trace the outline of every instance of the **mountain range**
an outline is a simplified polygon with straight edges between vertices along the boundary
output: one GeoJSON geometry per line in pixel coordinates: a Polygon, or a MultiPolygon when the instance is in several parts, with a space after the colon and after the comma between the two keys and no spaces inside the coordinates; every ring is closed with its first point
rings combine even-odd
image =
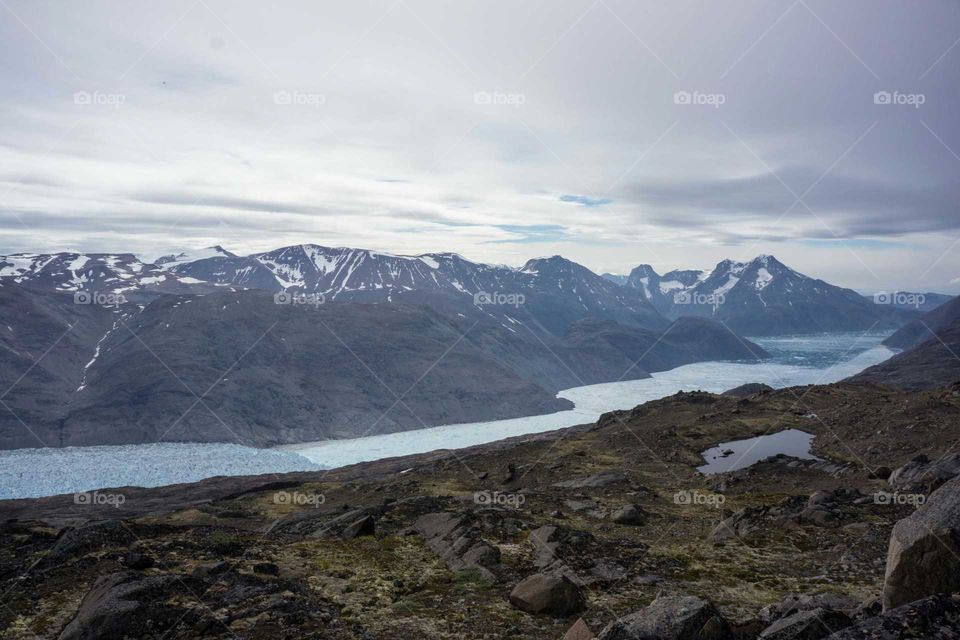
{"type": "Polygon", "coordinates": [[[539,414],[570,408],[570,402],[554,397],[560,388],[647,377],[650,373],[701,360],[763,358],[764,350],[711,319],[666,318],[636,289],[617,285],[560,256],[530,260],[519,269],[471,262],[451,253],[399,256],[365,250],[301,245],[241,257],[219,247],[143,260],[131,254],[20,254],[0,258],[0,327],[0,381],[7,390],[0,419],[0,448],[182,441],[233,441],[260,446],[415,429],[428,426],[539,414]]]}
{"type": "MultiPolygon", "coordinates": [[[[660,276],[648,265],[637,266],[626,279],[599,275],[561,256],[531,259],[518,268],[472,262],[452,252],[404,256],[354,248],[296,245],[243,257],[218,246],[145,260],[133,254],[19,254],[0,257],[0,381],[7,390],[0,419],[0,448],[182,441],[235,441],[260,446],[415,429],[434,425],[524,416],[569,409],[570,403],[554,396],[561,388],[648,377],[651,373],[698,361],[764,358],[768,354],[743,336],[902,328],[915,333],[920,311],[882,303],[794,271],[769,255],[744,263],[724,260],[713,271],[677,270],[660,276]]],[[[938,318],[947,304],[926,317],[938,318]]]]}
{"type": "MultiPolygon", "coordinates": [[[[722,322],[736,332],[752,336],[761,336],[846,331],[893,330],[921,314],[921,309],[898,304],[899,297],[887,295],[866,297],[851,289],[842,288],[797,272],[770,255],[761,255],[748,262],[722,261],[711,271],[675,270],[661,276],[649,265],[644,264],[634,268],[626,278],[607,275],[608,279],[639,291],[660,313],[669,318],[688,316],[708,317],[722,322]]],[[[937,294],[930,294],[932,305],[937,294]]],[[[948,296],[938,296],[942,303],[948,296]]]]}

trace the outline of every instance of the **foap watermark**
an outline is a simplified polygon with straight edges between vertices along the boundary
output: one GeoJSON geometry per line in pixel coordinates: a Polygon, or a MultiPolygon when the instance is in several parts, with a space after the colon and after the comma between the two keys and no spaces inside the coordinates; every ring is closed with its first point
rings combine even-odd
{"type": "Polygon", "coordinates": [[[921,293],[917,293],[901,292],[897,291],[893,292],[879,291],[872,296],[875,304],[893,305],[900,306],[911,306],[918,308],[924,305],[926,301],[925,295],[921,293]]]}
{"type": "Polygon", "coordinates": [[[275,104],[283,106],[307,106],[319,109],[322,105],[326,104],[326,95],[319,93],[296,91],[279,91],[274,93],[273,100],[275,104]]]}
{"type": "Polygon", "coordinates": [[[82,492],[74,494],[74,503],[78,505],[95,506],[107,505],[119,509],[126,501],[125,495],[121,493],[105,493],[97,491],[91,492],[82,492]]]}
{"type": "Polygon", "coordinates": [[[674,303],[680,305],[706,305],[711,306],[715,309],[725,303],[725,296],[721,293],[702,293],[685,291],[674,294],[674,303]]]}
{"type": "Polygon", "coordinates": [[[726,101],[726,96],[722,93],[706,93],[698,91],[678,91],[673,94],[673,102],[677,105],[708,106],[717,109],[721,107],[726,101]]]}
{"type": "Polygon", "coordinates": [[[526,103],[526,99],[525,94],[519,93],[509,93],[497,91],[480,91],[474,94],[474,103],[478,105],[489,106],[510,106],[515,108],[519,108],[526,103]]]}
{"type": "Polygon", "coordinates": [[[282,291],[274,294],[274,303],[278,305],[296,305],[317,307],[325,303],[325,296],[321,293],[301,293],[282,291]]]}
{"type": "Polygon", "coordinates": [[[84,106],[106,106],[118,109],[125,103],[126,99],[125,94],[117,93],[107,93],[96,91],[91,92],[87,91],[81,91],[73,93],[73,101],[75,105],[84,106]]]}
{"type": "Polygon", "coordinates": [[[918,493],[906,493],[878,491],[873,496],[875,505],[890,505],[895,506],[910,505],[916,507],[922,506],[926,500],[926,495],[918,493]]]}
{"type": "Polygon", "coordinates": [[[510,493],[484,490],[474,493],[474,501],[477,505],[486,506],[509,507],[507,508],[519,509],[525,504],[526,496],[518,493],[510,493]]]}
{"type": "Polygon", "coordinates": [[[273,503],[279,505],[306,506],[318,507],[325,504],[326,499],[324,494],[312,493],[278,491],[273,494],[273,503]]]}
{"type": "Polygon", "coordinates": [[[74,304],[81,305],[114,306],[119,306],[124,304],[128,301],[122,293],[110,292],[86,291],[76,291],[74,294],[74,304]]]}
{"type": "Polygon", "coordinates": [[[494,305],[519,307],[523,305],[526,299],[525,295],[520,293],[486,292],[481,291],[474,294],[474,304],[479,306],[482,305],[494,305]]]}
{"type": "Polygon", "coordinates": [[[925,94],[919,93],[904,93],[897,91],[890,92],[890,91],[881,90],[873,93],[873,101],[875,105],[910,106],[918,110],[926,101],[925,94]]]}
{"type": "Polygon", "coordinates": [[[689,506],[707,506],[716,508],[720,508],[725,502],[725,496],[721,494],[705,493],[695,490],[680,490],[673,494],[673,502],[678,505],[689,506]]]}

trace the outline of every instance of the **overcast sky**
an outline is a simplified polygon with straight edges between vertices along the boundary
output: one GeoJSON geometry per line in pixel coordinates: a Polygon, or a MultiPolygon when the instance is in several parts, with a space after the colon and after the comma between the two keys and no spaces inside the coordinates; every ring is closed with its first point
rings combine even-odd
{"type": "Polygon", "coordinates": [[[406,253],[453,250],[477,261],[518,264],[530,257],[559,253],[598,271],[624,272],[644,261],[663,271],[770,253],[800,271],[865,291],[888,289],[960,291],[960,83],[960,4],[955,0],[644,2],[626,0],[258,2],[219,0],[85,2],[4,0],[0,2],[0,252],[69,250],[156,253],[219,244],[240,254],[304,242],[406,253]]]}

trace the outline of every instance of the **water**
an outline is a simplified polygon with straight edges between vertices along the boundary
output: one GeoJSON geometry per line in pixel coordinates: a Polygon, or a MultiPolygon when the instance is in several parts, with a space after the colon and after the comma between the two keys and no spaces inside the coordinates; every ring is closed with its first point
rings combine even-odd
{"type": "Polygon", "coordinates": [[[789,429],[777,433],[722,443],[701,453],[707,463],[697,468],[703,474],[716,474],[745,468],[763,459],[779,454],[785,454],[796,458],[818,460],[810,451],[813,435],[794,429],[789,429]]]}
{"type": "Polygon", "coordinates": [[[827,334],[818,336],[785,337],[756,339],[773,357],[761,363],[731,362],[710,362],[693,364],[655,374],[652,378],[571,388],[557,394],[577,405],[571,410],[541,416],[443,426],[401,433],[283,446],[268,451],[231,444],[162,444],[0,451],[0,498],[33,497],[121,486],[156,486],[193,481],[218,475],[243,475],[333,468],[359,462],[442,449],[455,449],[531,433],[536,433],[595,421],[601,413],[616,409],[625,409],[684,390],[722,391],[750,382],[763,382],[775,387],[835,382],[888,358],[893,352],[879,344],[887,334],[827,334]]]}
{"type": "Polygon", "coordinates": [[[297,453],[323,466],[335,467],[388,457],[419,453],[443,448],[456,449],[526,434],[537,433],[595,421],[602,413],[617,409],[630,409],[639,404],[682,391],[702,390],[718,393],[749,382],[762,382],[776,388],[798,385],[837,382],[889,357],[894,353],[879,343],[889,334],[827,334],[814,336],[754,339],[773,356],[762,363],[732,362],[711,362],[691,364],[655,374],[651,378],[578,387],[561,391],[558,395],[576,404],[574,409],[553,414],[514,419],[441,426],[408,432],[371,436],[363,438],[285,445],[279,449],[297,453]]]}

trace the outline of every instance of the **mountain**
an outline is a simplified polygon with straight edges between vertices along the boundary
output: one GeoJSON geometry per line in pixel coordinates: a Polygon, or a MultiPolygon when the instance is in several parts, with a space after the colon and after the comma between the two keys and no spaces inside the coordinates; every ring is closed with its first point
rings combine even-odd
{"type": "Polygon", "coordinates": [[[886,304],[913,312],[926,313],[939,307],[951,300],[955,296],[931,292],[881,292],[864,295],[868,300],[886,304]]]}
{"type": "Polygon", "coordinates": [[[709,273],[690,270],[677,270],[659,277],[648,264],[638,267],[628,280],[628,285],[638,289],[667,317],[694,316],[712,318],[722,322],[738,333],[760,336],[846,331],[887,330],[901,326],[917,314],[892,304],[875,303],[852,290],[834,286],[824,281],[806,276],[788,267],[772,256],[762,255],[748,262],[722,261],[709,273]]]}
{"type": "Polygon", "coordinates": [[[898,330],[884,341],[885,346],[896,349],[909,349],[954,326],[960,325],[960,297],[955,297],[918,318],[913,319],[898,330]]]}
{"type": "Polygon", "coordinates": [[[755,359],[767,356],[759,346],[742,340],[717,323],[705,319],[694,330],[686,319],[670,323],[635,289],[619,286],[560,256],[530,260],[520,269],[474,263],[452,253],[398,256],[363,250],[300,245],[243,257],[217,247],[195,254],[173,254],[149,264],[129,254],[87,254],[17,255],[2,262],[0,328],[5,328],[0,383],[15,391],[3,398],[11,411],[0,412],[0,448],[137,443],[165,440],[242,442],[259,446],[546,413],[571,406],[554,396],[561,388],[648,377],[651,373],[706,359],[755,359]]]}
{"type": "Polygon", "coordinates": [[[582,266],[559,256],[529,260],[521,269],[472,262],[454,253],[433,253],[414,256],[403,256],[352,248],[332,248],[315,245],[297,245],[244,257],[216,256],[176,265],[169,270],[175,274],[221,285],[319,295],[330,301],[401,302],[424,304],[451,313],[460,313],[475,319],[483,316],[494,317],[507,325],[527,318],[559,336],[574,322],[595,315],[627,324],[662,330],[668,324],[644,298],[635,292],[617,286],[582,266]]]}
{"type": "Polygon", "coordinates": [[[882,363],[869,368],[851,379],[855,380],[879,382],[893,387],[912,390],[937,388],[950,385],[960,380],[960,298],[954,298],[947,303],[908,323],[884,341],[885,346],[905,350],[882,363]]]}
{"type": "Polygon", "coordinates": [[[163,293],[207,292],[217,288],[212,284],[180,274],[168,272],[156,264],[145,262],[130,253],[113,254],[73,253],[39,254],[20,253],[0,256],[0,282],[29,286],[33,289],[77,294],[79,303],[89,302],[115,306],[131,300],[147,300],[163,293]]]}

